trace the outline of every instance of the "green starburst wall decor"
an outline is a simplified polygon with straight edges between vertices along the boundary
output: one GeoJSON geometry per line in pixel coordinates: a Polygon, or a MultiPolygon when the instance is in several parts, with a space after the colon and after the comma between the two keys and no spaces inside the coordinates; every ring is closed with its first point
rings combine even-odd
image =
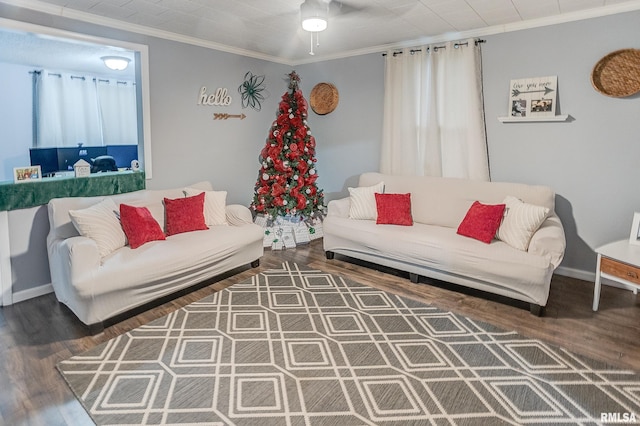
{"type": "Polygon", "coordinates": [[[261,103],[265,98],[262,92],[265,91],[264,83],[265,77],[264,75],[260,76],[253,75],[249,70],[244,77],[244,82],[239,86],[238,91],[241,95],[241,103],[243,108],[250,107],[257,111],[261,111],[261,103]]]}

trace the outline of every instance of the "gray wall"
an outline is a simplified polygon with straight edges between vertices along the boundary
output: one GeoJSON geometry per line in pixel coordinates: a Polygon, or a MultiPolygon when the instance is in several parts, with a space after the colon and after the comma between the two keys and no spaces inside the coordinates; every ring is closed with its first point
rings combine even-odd
{"type": "Polygon", "coordinates": [[[594,272],[596,259],[593,249],[607,242],[628,238],[634,211],[640,211],[640,193],[635,183],[640,182],[640,95],[619,99],[603,96],[593,89],[590,82],[590,72],[600,58],[613,51],[629,47],[640,48],[640,11],[487,37],[487,43],[483,45],[484,91],[490,163],[493,180],[544,184],[553,187],[557,194],[557,210],[565,227],[568,246],[562,267],[578,271],[560,271],[569,274],[582,271],[594,272]],[[507,116],[509,80],[514,79],[557,74],[560,113],[570,115],[569,122],[515,123],[499,123],[496,116],[507,116]]]}
{"type": "MultiPolygon", "coordinates": [[[[640,11],[619,15],[487,37],[483,49],[486,118],[492,178],[497,181],[511,181],[551,185],[558,193],[557,209],[566,228],[568,247],[562,272],[589,278],[595,267],[593,248],[603,243],[628,236],[633,212],[640,211],[640,197],[633,183],[640,180],[640,169],[636,164],[640,154],[640,104],[638,96],[628,99],[611,99],[597,93],[590,87],[589,74],[597,60],[611,51],[627,47],[637,47],[640,34],[640,11]],[[507,114],[508,85],[510,79],[541,76],[558,75],[559,113],[570,114],[573,120],[565,123],[499,123],[496,117],[507,114]]],[[[0,16],[110,38],[149,45],[151,100],[151,130],[153,153],[153,179],[146,184],[150,188],[177,187],[200,180],[210,180],[216,188],[229,190],[229,202],[249,204],[259,165],[257,159],[277,110],[279,99],[286,89],[285,75],[291,67],[36,13],[0,4],[0,16]],[[246,71],[266,75],[266,86],[270,96],[263,104],[262,111],[241,110],[237,96],[231,108],[205,107],[196,105],[200,86],[228,88],[233,96],[246,71]],[[246,113],[246,120],[212,121],[213,112],[246,113]]],[[[325,81],[336,85],[340,93],[339,107],[326,117],[309,112],[309,125],[318,142],[317,152],[320,187],[325,190],[327,200],[345,196],[347,186],[354,186],[359,173],[378,169],[381,139],[384,61],[380,54],[296,66],[302,80],[301,85],[306,98],[315,84],[325,81]]],[[[46,259],[42,258],[42,241],[34,236],[28,226],[42,235],[42,215],[37,213],[25,228],[24,234],[12,236],[12,261],[17,289],[27,289],[48,283],[46,259]],[[38,278],[24,265],[37,265],[43,266],[38,278]]]]}
{"type": "Polygon", "coordinates": [[[0,127],[2,134],[0,141],[0,147],[2,154],[0,158],[0,181],[13,181],[13,167],[21,167],[30,164],[29,149],[33,143],[32,114],[32,78],[29,72],[34,68],[21,65],[0,63],[0,127]]]}
{"type": "Polygon", "coordinates": [[[382,130],[383,104],[384,59],[379,53],[344,59],[321,62],[297,67],[302,79],[300,85],[307,100],[314,85],[321,82],[328,82],[335,85],[339,93],[339,102],[337,107],[332,113],[322,116],[315,114],[309,107],[309,125],[317,140],[318,184],[324,189],[326,201],[348,195],[347,186],[357,186],[357,176],[363,172],[378,170],[382,130]]]}
{"type": "Polygon", "coordinates": [[[46,238],[49,231],[48,213],[46,205],[31,208],[9,211],[8,215],[10,250],[12,293],[18,293],[49,284],[51,280],[49,272],[47,257],[46,238]]]}
{"type": "Polygon", "coordinates": [[[275,118],[280,97],[287,89],[287,83],[284,79],[291,68],[282,65],[169,41],[154,39],[149,43],[153,171],[153,178],[147,182],[148,189],[177,187],[202,180],[210,180],[216,189],[228,190],[228,201],[249,205],[259,168],[258,156],[265,143],[272,122],[275,118]],[[265,86],[269,96],[263,103],[260,113],[250,108],[242,109],[238,89],[247,70],[256,75],[265,75],[265,86]],[[233,100],[230,107],[197,105],[200,86],[206,86],[208,94],[214,92],[216,88],[227,88],[233,100]],[[213,112],[236,114],[244,113],[247,117],[243,119],[213,120],[213,112]]]}

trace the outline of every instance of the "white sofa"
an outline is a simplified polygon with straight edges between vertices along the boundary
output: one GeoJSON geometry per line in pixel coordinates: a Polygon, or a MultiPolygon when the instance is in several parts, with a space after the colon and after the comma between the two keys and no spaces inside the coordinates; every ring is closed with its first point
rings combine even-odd
{"type": "Polygon", "coordinates": [[[359,187],[368,187],[384,181],[384,193],[410,193],[413,226],[377,225],[375,220],[358,220],[349,218],[350,198],[334,200],[328,204],[328,213],[324,221],[324,249],[328,259],[332,259],[335,253],[408,272],[413,283],[418,281],[420,275],[528,302],[532,313],[539,316],[547,302],[552,274],[563,258],[566,244],[562,224],[555,212],[555,194],[549,187],[512,183],[482,182],[451,178],[395,176],[364,172],[359,179],[359,187]],[[549,208],[549,214],[534,234],[526,251],[517,249],[496,238],[488,244],[457,234],[457,229],[473,202],[478,201],[485,204],[501,204],[506,196],[514,196],[526,203],[549,208]]]}
{"type": "MultiPolygon", "coordinates": [[[[99,256],[97,244],[93,239],[81,236],[71,221],[69,211],[89,208],[108,197],[73,197],[52,199],[48,205],[50,229],[47,239],[48,256],[53,288],[57,299],[71,309],[80,320],[94,332],[100,331],[107,322],[126,315],[131,310],[244,265],[258,266],[260,258],[263,254],[263,230],[252,222],[252,215],[247,207],[239,205],[226,205],[226,225],[211,226],[208,230],[188,232],[167,236],[165,240],[149,242],[133,250],[129,245],[119,248],[105,257],[99,256]]],[[[130,205],[147,207],[160,226],[165,226],[163,198],[175,199],[186,197],[182,188],[166,190],[143,190],[109,196],[118,206],[121,202],[130,205]]],[[[206,191],[211,190],[211,185],[208,181],[189,186],[206,191]]]]}

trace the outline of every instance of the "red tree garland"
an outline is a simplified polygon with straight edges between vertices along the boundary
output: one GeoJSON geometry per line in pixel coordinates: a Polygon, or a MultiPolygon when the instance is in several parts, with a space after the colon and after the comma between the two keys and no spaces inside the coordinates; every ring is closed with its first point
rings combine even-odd
{"type": "Polygon", "coordinates": [[[288,75],[289,79],[288,90],[281,99],[276,120],[272,124],[266,143],[260,154],[261,167],[255,186],[255,191],[251,208],[258,213],[267,214],[273,219],[279,216],[292,215],[301,215],[305,217],[313,217],[321,213],[324,206],[323,191],[317,187],[316,181],[318,177],[316,169],[315,147],[316,143],[307,124],[307,103],[299,87],[300,77],[293,71],[288,75]]]}

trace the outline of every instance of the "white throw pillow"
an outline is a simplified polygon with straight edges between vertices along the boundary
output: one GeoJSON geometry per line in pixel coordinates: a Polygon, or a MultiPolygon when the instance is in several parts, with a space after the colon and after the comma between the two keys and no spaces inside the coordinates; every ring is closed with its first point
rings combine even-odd
{"type": "Polygon", "coordinates": [[[377,208],[375,196],[375,193],[384,193],[384,182],[381,182],[375,185],[367,187],[348,188],[350,196],[350,207],[349,216],[352,219],[367,220],[377,220],[377,208]]]}
{"type": "Polygon", "coordinates": [[[507,196],[503,202],[506,206],[503,219],[497,233],[497,238],[517,249],[527,251],[531,238],[547,217],[549,213],[549,209],[545,207],[528,204],[513,196],[507,196]]]}
{"type": "Polygon", "coordinates": [[[109,197],[102,201],[88,208],[79,210],[70,210],[69,213],[71,220],[75,227],[81,235],[92,239],[96,242],[100,256],[104,257],[116,250],[126,245],[126,237],[118,218],[119,207],[109,197]]]}
{"type": "Polygon", "coordinates": [[[185,188],[184,192],[187,197],[195,196],[205,192],[204,212],[205,222],[207,226],[223,225],[227,225],[228,223],[226,219],[226,201],[227,191],[204,191],[200,189],[190,188],[185,188]]]}

